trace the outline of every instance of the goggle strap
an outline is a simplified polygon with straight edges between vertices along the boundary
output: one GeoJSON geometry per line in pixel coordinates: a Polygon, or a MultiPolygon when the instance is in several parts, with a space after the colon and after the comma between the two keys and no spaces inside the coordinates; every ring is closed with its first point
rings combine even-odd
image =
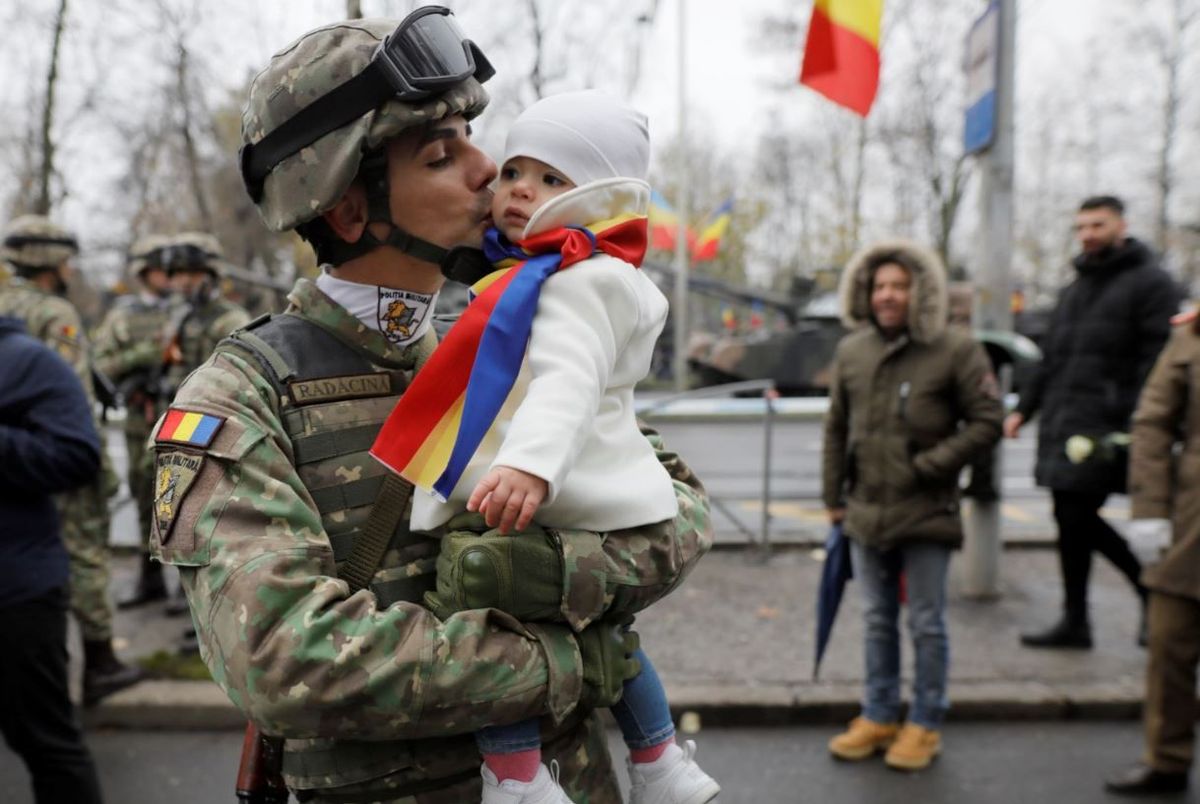
{"type": "Polygon", "coordinates": [[[241,172],[248,191],[256,203],[261,200],[265,179],[277,164],[328,134],[355,120],[367,112],[380,106],[396,94],[374,61],[363,70],[308,105],[256,143],[244,145],[240,155],[241,172]]]}

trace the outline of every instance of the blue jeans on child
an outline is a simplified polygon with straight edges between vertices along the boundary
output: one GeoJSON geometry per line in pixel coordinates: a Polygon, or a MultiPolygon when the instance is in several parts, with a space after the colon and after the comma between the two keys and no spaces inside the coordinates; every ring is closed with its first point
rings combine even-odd
{"type": "MultiPolygon", "coordinates": [[[[632,749],[651,747],[670,739],[675,733],[664,688],[647,655],[639,648],[634,655],[642,665],[640,674],[624,683],[622,698],[611,710],[621,730],[626,745],[632,749]]],[[[482,753],[490,754],[514,753],[536,749],[542,746],[538,719],[529,719],[512,724],[489,726],[479,730],[476,734],[477,745],[482,753]]]]}
{"type": "Polygon", "coordinates": [[[949,705],[946,693],[949,659],[948,640],[944,617],[946,577],[951,553],[949,548],[933,543],[916,543],[903,545],[885,553],[851,541],[854,575],[861,585],[864,607],[864,652],[866,679],[863,716],[878,723],[893,723],[899,720],[901,705],[900,697],[899,578],[904,571],[908,611],[908,626],[913,644],[915,671],[908,720],[926,728],[939,729],[949,705]]]}

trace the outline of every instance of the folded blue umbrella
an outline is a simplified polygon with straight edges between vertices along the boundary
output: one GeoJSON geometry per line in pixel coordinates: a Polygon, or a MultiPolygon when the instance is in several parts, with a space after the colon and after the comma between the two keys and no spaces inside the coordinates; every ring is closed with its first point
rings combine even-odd
{"type": "Polygon", "coordinates": [[[842,525],[838,523],[831,526],[825,545],[825,558],[818,592],[817,605],[815,653],[812,679],[817,679],[822,658],[828,643],[842,598],[846,582],[853,577],[849,538],[845,536],[842,525]]]}

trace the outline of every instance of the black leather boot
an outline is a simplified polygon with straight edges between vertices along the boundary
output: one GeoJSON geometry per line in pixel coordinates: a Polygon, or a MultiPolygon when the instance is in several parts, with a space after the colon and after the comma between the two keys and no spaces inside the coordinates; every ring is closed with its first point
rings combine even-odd
{"type": "Polygon", "coordinates": [[[134,608],[153,602],[165,599],[167,595],[167,591],[163,576],[162,565],[151,559],[148,554],[143,554],[137,583],[131,593],[117,602],[117,608],[122,610],[134,608]]]}
{"type": "Polygon", "coordinates": [[[1166,772],[1157,770],[1143,763],[1138,763],[1107,779],[1105,789],[1110,792],[1122,795],[1154,795],[1166,793],[1178,793],[1186,791],[1189,781],[1189,774],[1185,772],[1166,772]]]}
{"type": "Polygon", "coordinates": [[[141,668],[124,664],[114,655],[111,640],[84,640],[83,704],[91,707],[105,697],[139,682],[146,676],[141,668]]]}
{"type": "Polygon", "coordinates": [[[1090,627],[1086,620],[1077,619],[1064,616],[1058,623],[1043,631],[1024,633],[1020,636],[1022,644],[1029,647],[1044,648],[1073,649],[1089,649],[1093,646],[1090,627]]]}

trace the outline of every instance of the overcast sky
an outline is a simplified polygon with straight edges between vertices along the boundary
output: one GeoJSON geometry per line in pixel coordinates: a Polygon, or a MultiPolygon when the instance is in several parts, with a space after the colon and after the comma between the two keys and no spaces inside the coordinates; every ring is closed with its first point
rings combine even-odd
{"type": "MultiPolygon", "coordinates": [[[[712,133],[718,144],[735,155],[740,145],[756,146],[771,108],[785,107],[790,124],[804,125],[806,112],[828,103],[812,92],[795,84],[782,93],[768,85],[796,81],[803,42],[795,41],[788,52],[763,47],[756,34],[764,13],[793,14],[806,19],[812,4],[802,0],[687,0],[687,91],[690,128],[712,133]]],[[[80,88],[71,77],[104,70],[108,87],[100,102],[127,104],[132,110],[150,102],[146,78],[154,64],[166,63],[165,43],[154,26],[154,0],[113,0],[109,2],[71,2],[71,30],[64,55],[63,108],[78,107],[80,88]],[[108,25],[130,26],[127,43],[118,53],[95,54],[80,46],[80,33],[108,25]]],[[[191,46],[204,52],[203,70],[212,105],[267,63],[271,54],[303,32],[340,16],[344,0],[207,0],[191,46]]],[[[1018,53],[1018,94],[1027,98],[1053,84],[1077,82],[1087,92],[1087,79],[1078,75],[1087,62],[1087,47],[1104,44],[1103,31],[1121,8],[1136,14],[1128,0],[1021,0],[1018,53]]],[[[72,172],[71,195],[59,211],[66,223],[81,230],[85,240],[98,228],[118,226],[118,221],[103,221],[106,198],[125,165],[104,158],[114,134],[74,130],[65,138],[59,161],[72,172]],[[84,173],[97,181],[78,181],[84,173]]],[[[653,139],[661,143],[675,136],[678,115],[677,0],[659,0],[655,22],[647,31],[641,80],[631,100],[649,114],[653,139]]],[[[10,108],[9,125],[35,112],[28,95],[39,91],[48,43],[42,29],[20,24],[25,19],[51,20],[58,0],[24,0],[18,10],[0,11],[0,23],[6,16],[19,24],[0,25],[0,74],[11,70],[26,80],[0,83],[0,100],[10,108]]],[[[453,3],[469,36],[505,22],[505,6],[520,10],[517,0],[459,0],[453,3]]],[[[401,16],[415,4],[409,0],[361,0],[366,14],[401,16]]],[[[488,52],[501,74],[521,69],[522,52],[488,52]]],[[[479,121],[494,154],[502,137],[500,121],[487,133],[491,115],[479,121]]],[[[958,54],[962,39],[929,43],[930,47],[958,54]]],[[[885,19],[903,11],[903,0],[886,0],[885,19]]],[[[586,0],[559,0],[567,7],[590,8],[586,0]]],[[[655,0],[628,0],[630,6],[649,9],[655,0]]],[[[618,82],[605,88],[620,93],[624,88],[618,82]]],[[[885,80],[890,55],[884,47],[885,80]]],[[[593,79],[604,87],[604,75],[593,79]]]]}

